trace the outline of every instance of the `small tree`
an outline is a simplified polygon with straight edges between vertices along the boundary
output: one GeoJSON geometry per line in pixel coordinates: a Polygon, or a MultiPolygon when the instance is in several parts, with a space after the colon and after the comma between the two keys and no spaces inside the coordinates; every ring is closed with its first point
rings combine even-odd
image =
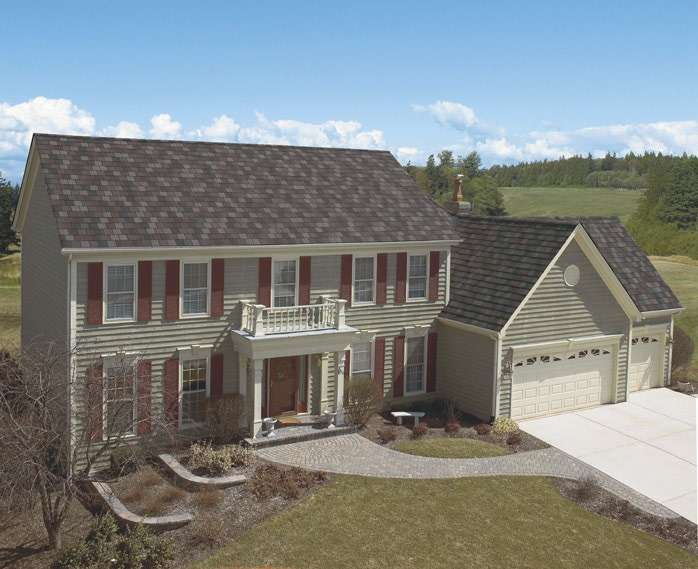
{"type": "Polygon", "coordinates": [[[379,411],[382,405],[383,399],[383,392],[373,379],[369,377],[358,377],[350,380],[348,386],[349,402],[345,409],[350,422],[360,429],[364,427],[371,417],[379,411]]]}
{"type": "Polygon", "coordinates": [[[681,368],[688,367],[691,363],[695,347],[693,340],[691,338],[682,328],[675,326],[673,333],[672,361],[671,366],[673,372],[681,368]]]}
{"type": "Polygon", "coordinates": [[[237,440],[245,430],[244,421],[246,417],[246,401],[243,395],[231,393],[213,396],[208,400],[206,410],[206,422],[215,444],[228,444],[237,440]]]}
{"type": "Polygon", "coordinates": [[[12,187],[2,176],[0,172],[0,251],[6,251],[11,246],[19,243],[16,233],[12,229],[12,223],[16,201],[17,189],[12,187]]]}

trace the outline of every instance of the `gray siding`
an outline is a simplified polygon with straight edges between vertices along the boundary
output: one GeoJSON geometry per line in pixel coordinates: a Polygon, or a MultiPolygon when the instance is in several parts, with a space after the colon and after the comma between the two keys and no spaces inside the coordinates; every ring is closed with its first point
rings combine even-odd
{"type": "MultiPolygon", "coordinates": [[[[566,338],[616,334],[623,334],[619,347],[618,361],[617,400],[624,401],[626,392],[629,319],[579,246],[572,242],[510,325],[503,340],[502,359],[506,360],[510,348],[515,345],[561,340],[566,338]],[[572,288],[564,284],[563,275],[565,268],[571,264],[578,265],[581,274],[579,283],[572,288]]],[[[510,394],[500,390],[500,415],[510,414],[510,394]]]]}
{"type": "Polygon", "coordinates": [[[438,326],[438,349],[437,366],[438,388],[439,395],[443,397],[452,397],[461,410],[482,419],[489,419],[492,414],[492,401],[496,340],[489,337],[453,327],[440,322],[438,326]]]}
{"type": "Polygon", "coordinates": [[[21,289],[21,343],[26,347],[35,342],[55,342],[62,351],[68,349],[68,341],[67,258],[60,253],[61,248],[52,209],[49,202],[45,180],[40,167],[33,188],[22,236],[21,289]]]}

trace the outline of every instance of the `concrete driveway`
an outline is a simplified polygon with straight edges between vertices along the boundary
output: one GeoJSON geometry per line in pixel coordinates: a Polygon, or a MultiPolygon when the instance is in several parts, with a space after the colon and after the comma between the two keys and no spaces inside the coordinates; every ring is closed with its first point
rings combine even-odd
{"type": "Polygon", "coordinates": [[[696,418],[698,399],[663,388],[631,394],[628,402],[605,406],[520,422],[521,429],[583,461],[690,520],[697,523],[696,418]]]}

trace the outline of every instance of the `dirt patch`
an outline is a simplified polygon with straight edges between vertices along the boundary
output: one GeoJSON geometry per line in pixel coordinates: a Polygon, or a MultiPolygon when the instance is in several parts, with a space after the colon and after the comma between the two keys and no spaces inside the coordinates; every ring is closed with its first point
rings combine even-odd
{"type": "Polygon", "coordinates": [[[670,542],[698,556],[698,538],[696,525],[683,518],[664,518],[647,513],[599,486],[590,479],[579,481],[553,477],[549,478],[561,495],[585,509],[606,518],[622,523],[670,542]]]}
{"type": "MultiPolygon", "coordinates": [[[[465,414],[459,421],[461,428],[457,432],[449,434],[444,429],[445,421],[438,417],[434,418],[427,416],[422,420],[429,428],[428,432],[421,438],[461,438],[472,439],[490,443],[506,448],[514,452],[523,452],[548,448],[549,445],[521,430],[522,440],[521,444],[509,446],[507,442],[507,435],[496,435],[492,433],[485,435],[478,435],[473,428],[482,421],[465,414]]],[[[360,432],[360,434],[371,441],[389,448],[400,442],[412,440],[412,420],[408,418],[403,419],[403,426],[397,426],[391,415],[387,412],[381,415],[374,415],[360,432]],[[384,444],[381,439],[378,431],[394,425],[397,433],[395,440],[384,444]]]]}

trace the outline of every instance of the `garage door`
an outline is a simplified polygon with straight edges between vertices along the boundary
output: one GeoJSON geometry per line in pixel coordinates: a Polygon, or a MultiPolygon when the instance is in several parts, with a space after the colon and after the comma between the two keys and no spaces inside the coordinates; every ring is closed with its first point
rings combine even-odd
{"type": "Polygon", "coordinates": [[[658,337],[654,336],[640,336],[632,339],[631,344],[631,350],[629,374],[629,391],[632,392],[661,386],[662,381],[661,374],[662,368],[661,364],[662,360],[661,347],[661,343],[658,337]]]}
{"type": "Polygon", "coordinates": [[[579,350],[550,353],[542,353],[514,360],[511,415],[514,420],[552,414],[560,412],[594,406],[612,401],[613,377],[613,349],[610,345],[579,350]]]}

